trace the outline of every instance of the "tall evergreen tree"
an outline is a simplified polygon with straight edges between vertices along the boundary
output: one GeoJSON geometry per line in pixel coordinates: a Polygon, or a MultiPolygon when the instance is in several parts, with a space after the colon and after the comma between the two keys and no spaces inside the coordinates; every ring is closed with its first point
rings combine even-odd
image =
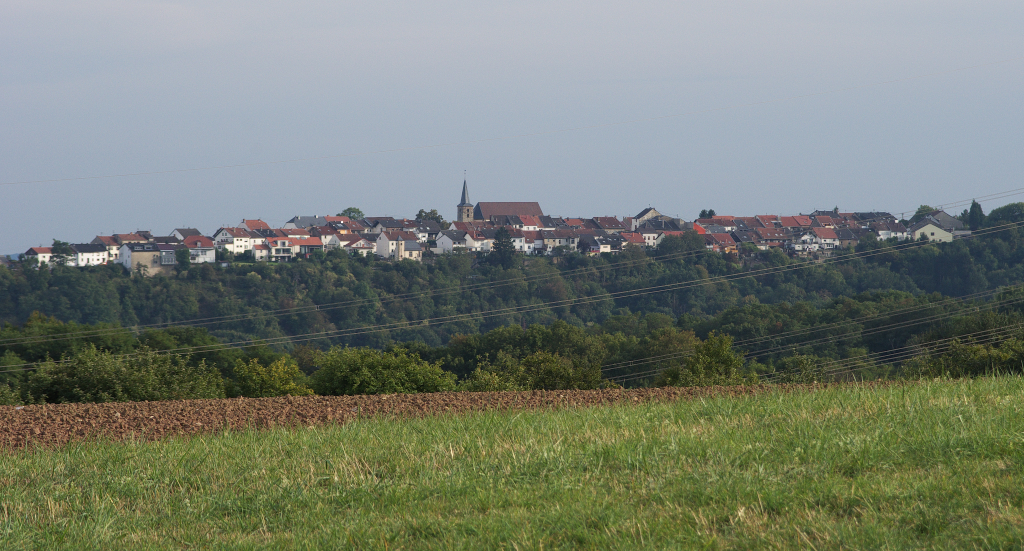
{"type": "Polygon", "coordinates": [[[972,201],[968,214],[968,218],[967,222],[970,230],[975,231],[981,228],[984,224],[985,216],[981,206],[977,201],[972,201]]]}
{"type": "Polygon", "coordinates": [[[505,227],[500,227],[495,234],[495,240],[488,258],[493,263],[506,269],[510,269],[516,267],[516,250],[510,234],[505,227]]]}

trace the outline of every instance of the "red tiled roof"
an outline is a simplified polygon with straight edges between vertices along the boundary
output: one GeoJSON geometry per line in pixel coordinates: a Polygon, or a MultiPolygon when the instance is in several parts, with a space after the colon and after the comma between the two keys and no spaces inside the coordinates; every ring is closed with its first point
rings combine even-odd
{"type": "Polygon", "coordinates": [[[293,245],[319,246],[323,246],[322,240],[318,237],[310,237],[304,238],[293,239],[293,245]]]}
{"type": "Polygon", "coordinates": [[[622,222],[615,217],[595,217],[591,219],[602,229],[606,229],[611,228],[616,229],[621,228],[625,228],[622,222]]]}
{"type": "Polygon", "coordinates": [[[210,238],[203,236],[189,236],[184,239],[183,243],[189,248],[214,248],[214,242],[210,238]]]}
{"type": "Polygon", "coordinates": [[[418,237],[415,233],[401,230],[392,231],[382,232],[382,235],[386,236],[390,240],[396,240],[400,239],[405,240],[418,241],[418,237]]]}
{"type": "Polygon", "coordinates": [[[792,228],[797,227],[810,226],[810,221],[808,220],[806,224],[801,223],[801,221],[797,219],[801,217],[785,216],[781,216],[780,221],[782,226],[792,228]]]}
{"type": "Polygon", "coordinates": [[[541,223],[538,216],[528,215],[519,215],[519,217],[522,222],[524,226],[535,226],[540,227],[541,223]]]}
{"type": "Polygon", "coordinates": [[[821,239],[838,239],[838,237],[834,230],[830,228],[818,227],[813,228],[813,232],[821,239]]]}
{"type": "Polygon", "coordinates": [[[786,233],[780,230],[771,228],[759,228],[755,230],[755,231],[759,237],[763,240],[770,240],[785,239],[786,233]]]}
{"type": "Polygon", "coordinates": [[[99,240],[103,245],[110,246],[117,246],[118,244],[117,240],[112,236],[97,236],[95,240],[99,240]]]}
{"type": "Polygon", "coordinates": [[[241,225],[246,228],[250,230],[267,229],[271,229],[269,225],[265,222],[259,219],[252,220],[248,219],[243,219],[241,225]]]}
{"type": "Polygon", "coordinates": [[[24,254],[28,255],[51,254],[52,248],[50,247],[32,247],[24,254]]]}
{"type": "Polygon", "coordinates": [[[736,217],[735,220],[741,221],[745,223],[749,228],[754,229],[765,226],[757,217],[736,217]]]}
{"type": "Polygon", "coordinates": [[[225,227],[218,230],[224,232],[233,237],[244,237],[246,238],[251,237],[247,230],[240,228],[229,228],[225,227]]]}

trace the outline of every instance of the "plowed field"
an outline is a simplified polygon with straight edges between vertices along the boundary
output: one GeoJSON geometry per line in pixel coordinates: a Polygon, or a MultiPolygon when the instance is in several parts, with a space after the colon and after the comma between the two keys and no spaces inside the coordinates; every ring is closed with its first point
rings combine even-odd
{"type": "Polygon", "coordinates": [[[187,435],[231,429],[262,428],[285,426],[306,426],[347,422],[354,419],[377,416],[418,417],[437,414],[492,410],[582,407],[604,404],[678,400],[718,395],[751,395],[772,392],[807,391],[822,388],[826,385],[758,385],[737,387],[675,388],[617,390],[410,394],[328,397],[322,396],[249,399],[196,400],[91,404],[57,404],[0,407],[0,448],[15,449],[30,445],[59,446],[72,441],[100,437],[115,439],[133,438],[154,439],[172,435],[187,435]]]}

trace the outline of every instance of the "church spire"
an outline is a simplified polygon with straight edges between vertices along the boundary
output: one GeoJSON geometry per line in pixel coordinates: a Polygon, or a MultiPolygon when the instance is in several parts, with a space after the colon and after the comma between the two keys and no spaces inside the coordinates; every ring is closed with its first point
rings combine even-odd
{"type": "Polygon", "coordinates": [[[458,207],[468,206],[472,206],[469,200],[467,181],[465,179],[464,182],[462,193],[461,201],[458,207]]]}
{"type": "Polygon", "coordinates": [[[469,200],[467,181],[464,179],[461,201],[457,206],[457,213],[456,222],[466,222],[474,220],[474,207],[469,200]]]}

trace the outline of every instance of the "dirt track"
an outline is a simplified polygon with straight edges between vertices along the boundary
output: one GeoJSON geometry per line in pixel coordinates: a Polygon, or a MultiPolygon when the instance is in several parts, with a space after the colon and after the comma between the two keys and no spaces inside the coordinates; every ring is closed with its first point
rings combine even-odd
{"type": "Polygon", "coordinates": [[[486,393],[452,393],[330,397],[317,396],[251,399],[199,400],[89,404],[52,404],[18,407],[0,406],[0,449],[21,448],[31,444],[58,446],[74,441],[100,436],[115,439],[132,438],[156,439],[171,435],[185,435],[217,431],[227,428],[235,429],[317,425],[347,422],[354,419],[376,416],[418,417],[435,414],[490,410],[558,408],[629,402],[669,401],[715,395],[747,395],[820,389],[821,385],[761,385],[741,387],[672,388],[625,390],[504,392],[486,393]]]}

